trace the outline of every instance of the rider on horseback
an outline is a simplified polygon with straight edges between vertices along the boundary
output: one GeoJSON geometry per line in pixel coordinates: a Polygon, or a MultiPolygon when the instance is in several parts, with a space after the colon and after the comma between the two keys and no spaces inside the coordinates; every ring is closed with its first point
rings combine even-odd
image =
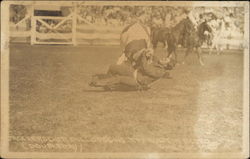
{"type": "Polygon", "coordinates": [[[187,23],[185,23],[190,25],[186,25],[185,33],[184,31],[181,36],[183,37],[180,38],[181,42],[180,43],[185,47],[187,47],[187,38],[190,34],[192,32],[197,31],[198,23],[197,16],[194,10],[194,8],[184,8],[183,12],[185,16],[182,17],[185,17],[187,19],[187,23]]]}

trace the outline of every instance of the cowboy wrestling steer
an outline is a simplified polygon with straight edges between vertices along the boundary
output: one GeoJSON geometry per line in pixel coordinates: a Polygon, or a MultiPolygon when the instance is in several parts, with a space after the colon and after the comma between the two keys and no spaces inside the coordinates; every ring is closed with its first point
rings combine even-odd
{"type": "Polygon", "coordinates": [[[97,87],[102,87],[105,89],[110,90],[114,90],[122,86],[125,87],[140,90],[145,90],[149,89],[151,84],[161,78],[170,76],[168,75],[170,74],[166,71],[174,68],[175,62],[168,59],[164,59],[160,60],[156,57],[151,54],[153,53],[148,52],[146,50],[135,57],[134,56],[135,63],[136,61],[137,68],[133,68],[132,64],[127,61],[121,64],[115,64],[110,66],[107,72],[107,74],[97,75],[93,76],[90,86],[97,87]]]}

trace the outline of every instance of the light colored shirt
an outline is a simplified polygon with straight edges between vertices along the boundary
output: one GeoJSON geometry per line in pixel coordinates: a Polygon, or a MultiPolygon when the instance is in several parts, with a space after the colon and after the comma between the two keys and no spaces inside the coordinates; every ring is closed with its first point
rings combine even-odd
{"type": "MultiPolygon", "coordinates": [[[[138,22],[137,22],[131,26],[130,27],[127,31],[121,34],[120,41],[121,47],[123,52],[126,49],[125,48],[130,42],[134,40],[138,40],[145,39],[145,40],[147,44],[147,48],[149,48],[151,47],[150,34],[150,29],[148,27],[144,26],[144,27],[138,22]]],[[[118,58],[117,63],[119,65],[123,63],[125,61],[127,61],[127,58],[124,53],[122,53],[122,55],[118,58]]]]}
{"type": "Polygon", "coordinates": [[[127,30],[127,31],[121,34],[121,38],[120,36],[122,50],[124,50],[124,49],[128,43],[129,43],[134,40],[138,40],[145,39],[146,43],[147,43],[147,47],[149,47],[151,43],[150,40],[150,29],[147,27],[146,26],[144,27],[138,22],[134,24],[127,30]]]}

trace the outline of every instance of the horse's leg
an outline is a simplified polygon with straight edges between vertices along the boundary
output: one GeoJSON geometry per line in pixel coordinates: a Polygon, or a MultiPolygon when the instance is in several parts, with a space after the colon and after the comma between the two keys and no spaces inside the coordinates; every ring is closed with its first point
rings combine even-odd
{"type": "Polygon", "coordinates": [[[168,48],[167,41],[163,40],[161,41],[163,44],[163,48],[166,49],[168,48]]]}
{"type": "Polygon", "coordinates": [[[173,51],[167,51],[167,56],[166,57],[170,59],[170,57],[171,59],[174,53],[176,63],[177,61],[177,56],[175,50],[171,50],[173,51]]]}
{"type": "Polygon", "coordinates": [[[197,50],[196,50],[199,61],[202,66],[204,65],[203,59],[202,58],[202,54],[201,56],[202,52],[202,51],[200,47],[197,47],[197,50]]]}
{"type": "Polygon", "coordinates": [[[175,57],[175,62],[178,63],[177,52],[176,54],[176,49],[174,49],[174,52],[173,50],[175,57]]]}
{"type": "Polygon", "coordinates": [[[217,42],[214,46],[215,52],[218,56],[219,54],[220,46],[217,42]]]}
{"type": "Polygon", "coordinates": [[[164,41],[162,41],[163,45],[163,48],[166,48],[166,45],[164,41]]]}
{"type": "Polygon", "coordinates": [[[214,48],[215,48],[215,51],[218,56],[219,53],[219,45],[217,43],[214,48]]]}
{"type": "Polygon", "coordinates": [[[184,56],[184,58],[182,64],[185,64],[185,61],[189,53],[193,51],[193,49],[194,48],[191,47],[187,48],[184,56]]]}
{"type": "Polygon", "coordinates": [[[212,43],[209,48],[209,55],[211,55],[214,47],[216,46],[214,45],[216,44],[212,43]]]}
{"type": "Polygon", "coordinates": [[[167,50],[166,52],[167,56],[165,57],[170,58],[172,57],[172,51],[167,50]]]}
{"type": "Polygon", "coordinates": [[[158,41],[159,41],[157,34],[157,32],[153,29],[152,28],[152,33],[151,38],[152,36],[152,41],[153,49],[156,49],[158,41]]]}
{"type": "Polygon", "coordinates": [[[222,50],[222,46],[218,46],[217,51],[217,55],[220,55],[222,50]]]}
{"type": "Polygon", "coordinates": [[[153,49],[156,49],[158,41],[159,40],[154,40],[152,41],[153,49]]]}
{"type": "Polygon", "coordinates": [[[174,43],[173,45],[169,45],[169,47],[167,49],[168,55],[167,53],[167,58],[172,58],[172,54],[174,53],[176,62],[177,62],[177,60],[176,47],[174,43]]]}
{"type": "Polygon", "coordinates": [[[168,47],[167,41],[162,42],[164,43],[164,48],[167,49],[168,47]]]}

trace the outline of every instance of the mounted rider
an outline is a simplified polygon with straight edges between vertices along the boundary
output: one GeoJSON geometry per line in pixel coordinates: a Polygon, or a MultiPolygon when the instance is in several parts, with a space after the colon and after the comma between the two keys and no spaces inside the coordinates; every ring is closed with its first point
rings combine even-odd
{"type": "Polygon", "coordinates": [[[196,8],[191,7],[187,7],[183,9],[183,13],[181,17],[184,18],[181,20],[186,19],[188,20],[186,22],[187,26],[186,24],[186,29],[184,30],[186,30],[181,36],[183,37],[179,38],[182,40],[181,44],[185,47],[187,47],[187,40],[191,33],[195,33],[193,32],[197,31],[198,25],[199,25],[198,20],[199,22],[199,17],[195,9],[196,8]]]}

